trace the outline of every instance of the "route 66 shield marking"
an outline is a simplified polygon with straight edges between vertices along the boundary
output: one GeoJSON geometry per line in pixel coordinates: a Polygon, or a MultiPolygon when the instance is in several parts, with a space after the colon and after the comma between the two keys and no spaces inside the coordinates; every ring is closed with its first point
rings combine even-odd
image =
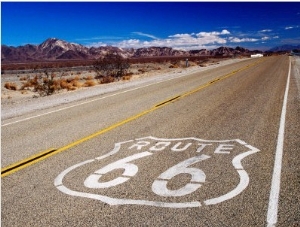
{"type": "MultiPolygon", "coordinates": [[[[239,139],[227,140],[206,140],[195,138],[182,138],[168,139],[149,136],[147,137],[116,143],[114,149],[106,154],[74,165],[61,172],[56,178],[54,183],[58,190],[71,196],[75,196],[93,199],[101,201],[110,205],[144,205],[175,208],[198,207],[202,205],[212,205],[220,203],[233,198],[241,193],[249,185],[249,177],[241,162],[246,157],[259,151],[258,149],[239,139]],[[210,181],[210,171],[206,170],[207,166],[206,163],[211,163],[208,165],[220,165],[213,160],[229,160],[228,165],[233,173],[239,178],[235,186],[230,189],[214,196],[208,195],[204,198],[201,197],[201,192],[205,187],[209,187],[207,181],[210,181]],[[81,173],[83,169],[91,169],[92,166],[93,171],[87,176],[78,176],[80,185],[75,186],[69,183],[68,176],[72,174],[72,179],[81,173]],[[142,195],[135,195],[130,194],[130,189],[136,189],[141,187],[140,178],[145,182],[146,188],[134,191],[140,191],[142,195]],[[189,182],[185,181],[176,187],[169,186],[176,183],[175,179],[179,179],[184,176],[189,176],[189,182]],[[154,200],[150,200],[146,198],[142,198],[147,191],[153,195],[154,200]],[[157,172],[156,177],[149,177],[150,171],[157,172]],[[120,194],[112,193],[116,189],[125,193],[120,194]],[[147,162],[153,168],[147,169],[147,162]],[[162,161],[165,157],[169,158],[167,162],[162,161]],[[160,162],[162,166],[157,166],[160,162]]],[[[207,190],[212,192],[214,188],[207,190]]]]}

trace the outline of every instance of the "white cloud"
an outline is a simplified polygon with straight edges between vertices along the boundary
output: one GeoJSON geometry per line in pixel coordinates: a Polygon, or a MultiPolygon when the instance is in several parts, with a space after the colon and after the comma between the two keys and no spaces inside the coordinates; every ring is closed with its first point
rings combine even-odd
{"type": "MultiPolygon", "coordinates": [[[[233,34],[225,29],[221,31],[200,32],[172,34],[165,38],[158,38],[154,35],[147,34],[142,32],[132,32],[132,34],[152,38],[146,41],[138,38],[130,39],[119,41],[115,40],[115,42],[109,42],[109,45],[116,46],[122,48],[138,48],[155,46],[160,47],[171,47],[175,49],[193,50],[194,49],[211,49],[226,45],[234,45],[234,43],[245,43],[261,41],[267,41],[272,39],[279,38],[278,36],[271,37],[271,34],[267,36],[267,35],[262,32],[271,32],[271,29],[266,29],[259,31],[261,32],[260,37],[250,37],[250,34],[246,34],[238,33],[233,34]]],[[[104,46],[105,44],[101,42],[91,44],[88,46],[104,46]]]]}
{"type": "Polygon", "coordinates": [[[193,33],[191,34],[178,34],[168,36],[171,38],[188,38],[193,36],[195,34],[193,33]]]}
{"type": "Polygon", "coordinates": [[[141,32],[132,32],[132,34],[136,34],[137,35],[146,37],[154,39],[159,39],[155,36],[150,34],[148,34],[141,32]]]}
{"type": "Polygon", "coordinates": [[[209,32],[200,32],[197,34],[195,34],[199,37],[206,37],[213,36],[226,35],[231,33],[227,30],[223,30],[220,32],[215,32],[217,31],[209,32]]]}
{"type": "Polygon", "coordinates": [[[192,49],[205,49],[214,48],[223,44],[227,43],[227,40],[220,36],[230,34],[229,30],[224,30],[220,32],[215,31],[211,32],[193,33],[189,34],[185,33],[171,35],[164,39],[155,39],[146,41],[142,41],[137,39],[125,40],[116,44],[116,46],[123,48],[129,47],[134,48],[149,47],[154,46],[167,47],[171,47],[175,49],[183,49],[187,50],[192,49]]]}
{"type": "Polygon", "coordinates": [[[136,48],[136,46],[138,46],[142,45],[142,42],[140,40],[136,39],[128,39],[130,40],[125,40],[120,42],[115,46],[117,46],[121,48],[136,48]]]}
{"type": "Polygon", "coordinates": [[[221,35],[224,35],[229,34],[231,33],[227,30],[222,30],[221,35]]]}
{"type": "Polygon", "coordinates": [[[260,39],[250,38],[243,38],[233,37],[229,37],[230,42],[236,43],[247,42],[255,42],[259,40],[260,39]]]}
{"type": "Polygon", "coordinates": [[[284,28],[286,29],[285,30],[293,29],[295,27],[289,26],[284,28]]]}
{"type": "Polygon", "coordinates": [[[272,32],[272,30],[270,29],[265,29],[263,30],[259,31],[261,32],[272,32]]]}

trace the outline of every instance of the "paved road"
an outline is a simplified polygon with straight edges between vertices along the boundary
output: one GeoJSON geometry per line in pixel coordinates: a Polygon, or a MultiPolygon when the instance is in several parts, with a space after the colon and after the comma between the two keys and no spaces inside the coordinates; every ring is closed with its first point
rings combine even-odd
{"type": "Polygon", "coordinates": [[[54,109],[48,114],[22,121],[18,119],[10,119],[8,124],[2,127],[2,168],[34,156],[24,168],[16,166],[14,170],[2,175],[2,226],[300,226],[300,170],[299,148],[300,144],[300,88],[299,59],[286,56],[253,59],[154,84],[104,95],[84,104],[58,111],[54,109]],[[38,153],[49,149],[50,154],[38,153]]]}

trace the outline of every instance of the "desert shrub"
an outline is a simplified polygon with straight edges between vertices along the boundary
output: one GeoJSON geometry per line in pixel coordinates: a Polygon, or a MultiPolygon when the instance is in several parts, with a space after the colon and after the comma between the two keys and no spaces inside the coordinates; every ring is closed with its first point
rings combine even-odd
{"type": "Polygon", "coordinates": [[[67,79],[61,79],[60,81],[60,85],[61,89],[65,89],[69,91],[71,90],[75,90],[74,89],[73,82],[72,84],[70,80],[69,79],[69,83],[67,79]]]}
{"type": "Polygon", "coordinates": [[[146,71],[146,70],[142,68],[143,69],[138,69],[138,72],[143,73],[147,72],[146,71]]]}
{"type": "Polygon", "coordinates": [[[27,81],[23,82],[22,86],[21,86],[20,90],[30,89],[31,88],[33,92],[35,92],[39,93],[40,96],[47,96],[53,94],[57,89],[61,89],[60,88],[57,84],[54,78],[55,78],[55,74],[49,75],[48,71],[45,70],[44,75],[46,76],[39,75],[35,75],[34,78],[28,78],[27,81]]]}
{"type": "Polygon", "coordinates": [[[68,91],[69,85],[69,84],[66,79],[62,79],[60,80],[59,81],[59,85],[61,89],[67,89],[68,91]]]}
{"type": "Polygon", "coordinates": [[[24,81],[28,80],[28,76],[23,76],[19,78],[20,81],[24,81]]]}
{"type": "Polygon", "coordinates": [[[66,89],[68,91],[72,90],[76,90],[78,88],[82,87],[82,83],[79,82],[79,78],[80,79],[77,75],[76,77],[67,78],[64,78],[57,80],[54,81],[54,85],[56,89],[54,90],[66,89]]]}
{"type": "Polygon", "coordinates": [[[82,87],[82,83],[77,80],[74,80],[72,83],[75,88],[79,88],[82,87]]]}
{"type": "Polygon", "coordinates": [[[132,71],[131,73],[128,73],[122,77],[122,80],[130,80],[133,75],[132,71]]]}
{"type": "Polygon", "coordinates": [[[16,92],[17,88],[17,85],[15,83],[11,82],[6,82],[4,85],[5,88],[9,90],[15,90],[16,92]]]}
{"type": "Polygon", "coordinates": [[[70,91],[72,91],[77,89],[77,88],[73,86],[69,86],[71,87],[67,90],[70,91]]]}
{"type": "Polygon", "coordinates": [[[81,86],[88,87],[95,86],[96,84],[94,80],[86,80],[84,84],[81,86]]]}
{"type": "Polygon", "coordinates": [[[115,78],[111,76],[107,76],[102,78],[99,80],[100,85],[101,84],[111,83],[115,81],[115,78]]]}
{"type": "Polygon", "coordinates": [[[83,77],[84,80],[90,80],[94,79],[93,76],[89,75],[87,77],[83,77]]]}
{"type": "Polygon", "coordinates": [[[34,87],[34,91],[39,93],[40,96],[47,96],[51,95],[55,92],[55,88],[54,83],[55,74],[49,75],[48,71],[45,70],[44,73],[45,73],[45,77],[40,77],[37,81],[37,83],[34,87]]]}
{"type": "Polygon", "coordinates": [[[122,77],[122,80],[130,80],[132,76],[130,75],[126,75],[122,77]]]}
{"type": "Polygon", "coordinates": [[[179,65],[177,64],[172,64],[168,67],[171,68],[179,68],[179,65]]]}
{"type": "Polygon", "coordinates": [[[74,80],[78,80],[76,81],[80,80],[80,76],[78,75],[77,74],[74,78],[74,80]]]}
{"type": "Polygon", "coordinates": [[[23,82],[21,87],[20,90],[28,89],[29,88],[33,88],[38,85],[39,82],[38,81],[39,77],[37,75],[35,76],[33,77],[35,78],[30,78],[30,77],[26,80],[28,81],[23,82]]]}
{"type": "Polygon", "coordinates": [[[53,86],[55,91],[62,89],[61,88],[60,84],[60,80],[53,80],[53,86]]]}
{"type": "MultiPolygon", "coordinates": [[[[100,84],[104,77],[113,77],[118,79],[118,80],[123,77],[126,73],[129,67],[130,67],[129,60],[122,57],[121,55],[116,52],[109,52],[101,59],[99,59],[93,63],[93,68],[96,73],[96,74],[100,84]]],[[[109,81],[112,79],[110,78],[106,79],[103,80],[107,81],[109,81]]]]}

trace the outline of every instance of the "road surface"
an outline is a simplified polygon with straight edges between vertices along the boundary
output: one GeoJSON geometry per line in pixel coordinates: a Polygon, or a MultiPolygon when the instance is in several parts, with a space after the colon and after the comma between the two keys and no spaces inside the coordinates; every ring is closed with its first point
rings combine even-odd
{"type": "Polygon", "coordinates": [[[2,226],[238,226],[300,226],[300,120],[300,89],[299,58],[284,56],[251,59],[201,72],[195,72],[185,76],[117,91],[74,104],[43,110],[2,121],[2,185],[1,216],[2,226]]]}

